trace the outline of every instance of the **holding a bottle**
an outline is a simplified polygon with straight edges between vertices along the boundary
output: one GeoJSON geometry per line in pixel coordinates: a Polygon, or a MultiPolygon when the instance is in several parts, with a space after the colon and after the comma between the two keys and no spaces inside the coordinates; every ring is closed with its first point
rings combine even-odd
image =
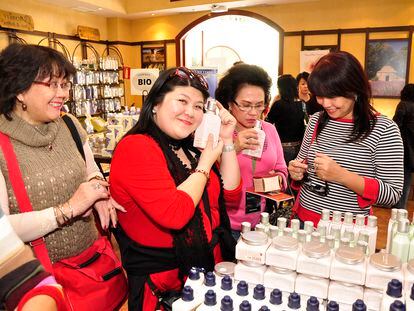
{"type": "Polygon", "coordinates": [[[227,209],[230,219],[233,235],[237,240],[240,233],[241,222],[248,221],[254,226],[260,221],[260,214],[265,208],[265,200],[258,196],[246,193],[246,189],[253,187],[253,177],[273,173],[280,176],[282,192],[286,184],[287,169],[284,159],[283,152],[279,136],[274,126],[261,120],[263,112],[268,106],[270,101],[270,93],[271,79],[264,69],[258,66],[245,64],[239,64],[230,68],[220,81],[215,94],[217,100],[223,104],[237,120],[236,128],[234,134],[234,141],[243,182],[243,193],[241,201],[236,204],[228,204],[227,209]]]}

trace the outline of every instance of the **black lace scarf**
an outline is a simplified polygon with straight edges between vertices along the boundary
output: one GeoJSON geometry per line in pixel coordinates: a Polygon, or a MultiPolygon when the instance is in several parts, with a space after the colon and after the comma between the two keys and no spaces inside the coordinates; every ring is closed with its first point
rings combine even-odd
{"type": "MultiPolygon", "coordinates": [[[[214,259],[212,246],[209,245],[205,229],[201,210],[198,203],[194,214],[190,221],[181,230],[170,230],[173,237],[173,245],[177,259],[181,279],[187,274],[191,267],[200,267],[204,268],[208,271],[214,271],[214,259]]],[[[189,159],[191,164],[191,169],[194,169],[197,165],[200,154],[199,150],[192,146],[193,141],[191,136],[179,141],[170,138],[155,126],[148,133],[159,145],[163,152],[167,163],[168,169],[177,186],[189,177],[191,170],[184,165],[173,150],[177,150],[181,148],[189,159]]],[[[223,195],[223,185],[220,173],[215,164],[212,169],[219,178],[220,182],[219,208],[220,220],[220,226],[230,231],[230,222],[225,207],[223,195]]],[[[204,188],[203,201],[205,207],[208,202],[208,196],[204,188]]],[[[224,252],[223,257],[224,260],[232,260],[232,254],[228,255],[224,252]]]]}

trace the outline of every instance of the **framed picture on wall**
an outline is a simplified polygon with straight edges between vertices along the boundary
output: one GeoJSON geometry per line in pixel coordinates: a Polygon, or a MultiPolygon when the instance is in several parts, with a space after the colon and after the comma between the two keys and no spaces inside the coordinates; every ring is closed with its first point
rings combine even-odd
{"type": "Polygon", "coordinates": [[[365,69],[372,88],[372,93],[374,97],[393,98],[399,98],[401,90],[407,82],[409,71],[409,57],[411,44],[409,39],[376,39],[376,40],[367,40],[366,50],[365,69]]]}

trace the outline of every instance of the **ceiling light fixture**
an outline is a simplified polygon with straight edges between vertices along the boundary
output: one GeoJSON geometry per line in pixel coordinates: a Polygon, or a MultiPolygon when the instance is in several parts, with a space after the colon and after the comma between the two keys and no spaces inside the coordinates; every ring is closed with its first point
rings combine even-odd
{"type": "Polygon", "coordinates": [[[220,13],[227,12],[228,10],[228,9],[225,5],[213,4],[210,9],[211,13],[220,13]]]}

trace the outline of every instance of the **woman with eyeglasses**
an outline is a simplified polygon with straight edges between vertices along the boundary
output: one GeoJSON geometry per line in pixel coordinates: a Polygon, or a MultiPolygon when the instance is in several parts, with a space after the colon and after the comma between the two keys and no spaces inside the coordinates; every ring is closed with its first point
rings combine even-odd
{"type": "MultiPolygon", "coordinates": [[[[0,181],[0,204],[17,234],[26,243],[32,246],[36,255],[49,272],[55,273],[56,266],[84,252],[97,243],[110,247],[109,241],[98,236],[98,232],[91,214],[94,209],[99,213],[101,225],[106,230],[111,223],[116,225],[116,216],[115,207],[124,210],[110,199],[108,187],[94,161],[92,152],[87,141],[87,135],[75,117],[68,115],[61,117],[61,108],[68,98],[71,85],[70,79],[75,73],[75,68],[61,53],[47,47],[32,45],[11,44],[0,53],[0,181]],[[75,133],[79,141],[74,141],[75,133]]],[[[85,294],[81,300],[72,299],[71,304],[78,310],[85,310],[85,304],[92,301],[93,304],[106,298],[97,296],[95,301],[85,294]]],[[[65,275],[54,275],[59,283],[68,285],[65,275]]],[[[122,301],[124,295],[114,302],[114,306],[122,301]]],[[[124,279],[124,288],[117,289],[126,291],[126,283],[124,279]]],[[[72,284],[77,288],[81,284],[72,284]]]]}
{"type": "Polygon", "coordinates": [[[223,104],[238,121],[234,132],[235,146],[243,183],[243,194],[240,202],[235,202],[226,206],[230,218],[233,235],[237,241],[240,234],[241,223],[245,221],[250,222],[253,228],[259,221],[261,212],[265,211],[265,201],[258,196],[247,193],[246,189],[253,188],[253,177],[271,174],[279,175],[282,189],[286,187],[287,168],[284,160],[282,146],[277,132],[274,126],[264,121],[260,121],[262,129],[266,133],[262,156],[258,159],[242,153],[243,150],[255,150],[259,144],[257,132],[254,128],[256,121],[261,119],[263,112],[269,106],[270,96],[271,79],[265,70],[258,66],[246,64],[239,64],[230,68],[219,82],[215,93],[216,99],[223,104]]]}
{"type": "Polygon", "coordinates": [[[306,113],[306,107],[304,110],[303,104],[298,98],[298,91],[295,78],[289,74],[279,76],[277,82],[280,98],[273,103],[269,112],[266,118],[267,121],[275,126],[278,133],[279,133],[283,149],[285,161],[288,164],[291,160],[295,159],[299,151],[301,142],[305,133],[306,113]]]}
{"type": "Polygon", "coordinates": [[[322,209],[366,215],[371,214],[371,205],[391,206],[396,203],[401,195],[403,182],[403,145],[397,125],[390,119],[376,112],[372,105],[371,88],[362,66],[354,56],[346,52],[328,53],[318,61],[308,80],[309,89],[316,97],[319,104],[323,106],[324,111],[314,114],[310,120],[298,157],[290,162],[288,167],[291,178],[301,183],[297,214],[301,221],[312,220],[316,226],[319,221],[322,209]]]}
{"type": "Polygon", "coordinates": [[[129,281],[129,310],[159,310],[160,299],[180,291],[191,267],[203,268],[207,271],[213,271],[215,263],[224,260],[234,260],[235,242],[231,235],[228,216],[225,208],[226,204],[234,204],[240,200],[241,180],[232,136],[237,121],[217,102],[221,121],[220,140],[214,148],[211,135],[204,150],[199,150],[193,146],[193,133],[202,121],[206,101],[209,96],[207,83],[203,77],[183,66],[163,71],[152,87],[144,102],[138,123],[122,138],[115,150],[110,170],[111,193],[118,203],[126,208],[127,213],[119,215],[119,227],[116,233],[121,252],[123,265],[127,273],[129,281]]]}

